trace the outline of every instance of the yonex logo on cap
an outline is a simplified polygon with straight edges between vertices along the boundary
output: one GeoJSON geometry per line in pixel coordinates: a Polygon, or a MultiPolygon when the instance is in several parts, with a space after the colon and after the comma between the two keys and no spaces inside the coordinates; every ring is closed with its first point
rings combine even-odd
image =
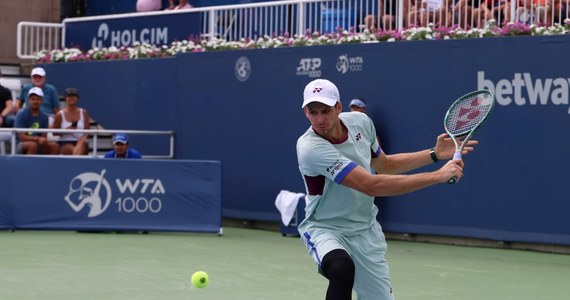
{"type": "Polygon", "coordinates": [[[303,95],[304,96],[302,108],[303,108],[308,104],[312,102],[319,102],[324,104],[328,106],[333,106],[340,100],[340,96],[337,87],[331,82],[327,80],[323,79],[317,79],[312,81],[305,87],[303,95]]]}

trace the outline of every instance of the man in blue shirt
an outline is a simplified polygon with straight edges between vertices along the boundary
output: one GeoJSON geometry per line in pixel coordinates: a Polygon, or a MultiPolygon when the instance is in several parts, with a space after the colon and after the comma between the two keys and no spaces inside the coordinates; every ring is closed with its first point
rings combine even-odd
{"type": "Polygon", "coordinates": [[[128,139],[127,135],[123,133],[118,133],[114,135],[113,140],[114,149],[106,153],[104,157],[106,158],[133,159],[138,159],[142,158],[141,154],[135,149],[129,148],[128,139]]]}
{"type": "MultiPolygon", "coordinates": [[[[48,128],[49,118],[45,113],[40,110],[44,95],[42,89],[38,87],[34,87],[29,90],[28,95],[29,101],[28,105],[17,113],[14,128],[28,128],[33,129],[44,128],[48,128]]],[[[35,132],[18,132],[18,141],[17,152],[25,154],[59,154],[59,145],[53,141],[49,141],[47,137],[47,133],[35,132]]]]}
{"type": "Polygon", "coordinates": [[[19,99],[21,102],[19,106],[23,107],[24,102],[28,106],[28,95],[31,88],[37,87],[41,89],[44,95],[43,100],[40,110],[49,116],[55,115],[60,109],[60,104],[59,97],[58,93],[56,89],[53,85],[46,83],[46,72],[42,67],[37,67],[32,70],[31,75],[31,79],[32,83],[30,83],[23,85],[21,93],[19,99]]]}

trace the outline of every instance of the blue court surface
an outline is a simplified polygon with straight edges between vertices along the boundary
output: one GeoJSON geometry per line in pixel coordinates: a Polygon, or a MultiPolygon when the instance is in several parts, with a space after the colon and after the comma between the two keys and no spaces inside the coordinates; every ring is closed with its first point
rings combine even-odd
{"type": "MultiPolygon", "coordinates": [[[[324,299],[327,282],[317,272],[301,241],[295,237],[283,237],[279,232],[238,228],[224,228],[224,235],[185,233],[87,233],[44,231],[0,231],[0,299],[191,299],[244,299],[285,300],[324,299]],[[191,287],[190,275],[197,270],[208,272],[210,284],[202,289],[191,287]]],[[[570,298],[570,255],[513,250],[468,247],[389,240],[388,257],[396,299],[440,300],[545,299],[561,300],[570,298]]]]}

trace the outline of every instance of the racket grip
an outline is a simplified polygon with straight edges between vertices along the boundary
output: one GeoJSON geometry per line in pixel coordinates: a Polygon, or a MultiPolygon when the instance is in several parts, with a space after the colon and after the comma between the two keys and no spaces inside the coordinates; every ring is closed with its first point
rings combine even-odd
{"type": "MultiPolygon", "coordinates": [[[[453,159],[461,159],[462,157],[461,151],[459,150],[454,153],[453,159]]],[[[450,178],[447,182],[449,183],[447,184],[455,184],[457,181],[457,177],[453,176],[455,177],[450,178]]]]}
{"type": "Polygon", "coordinates": [[[454,160],[457,159],[461,159],[462,157],[461,151],[456,151],[454,154],[453,158],[454,160]]]}

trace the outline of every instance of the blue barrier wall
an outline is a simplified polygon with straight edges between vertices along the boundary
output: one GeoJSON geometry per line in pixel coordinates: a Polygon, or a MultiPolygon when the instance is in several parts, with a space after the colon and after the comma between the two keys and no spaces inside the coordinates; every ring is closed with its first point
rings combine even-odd
{"type": "MultiPolygon", "coordinates": [[[[223,216],[247,219],[278,221],[280,216],[274,206],[275,197],[281,189],[304,191],[297,167],[295,148],[296,138],[309,127],[300,107],[303,87],[314,78],[327,78],[337,83],[345,106],[352,97],[359,96],[368,99],[370,115],[377,125],[382,145],[388,153],[419,150],[433,146],[436,136],[443,131],[443,115],[450,103],[461,94],[480,88],[490,88],[497,94],[497,107],[490,120],[476,135],[481,143],[476,152],[466,158],[465,178],[458,186],[441,185],[400,197],[378,199],[381,223],[387,231],[463,236],[498,240],[570,244],[570,202],[566,200],[565,189],[570,161],[566,157],[568,142],[563,138],[570,127],[568,71],[570,36],[471,39],[470,40],[425,41],[199,53],[180,55],[175,58],[155,60],[75,63],[46,65],[49,80],[61,89],[72,84],[82,91],[82,105],[107,128],[150,129],[169,129],[177,132],[176,157],[183,159],[212,159],[223,161],[223,216]]],[[[432,171],[437,165],[424,168],[432,171]]]]}
{"type": "Polygon", "coordinates": [[[216,161],[197,161],[181,160],[169,161],[147,160],[119,160],[109,159],[24,157],[0,156],[0,169],[3,170],[0,183],[0,228],[23,229],[102,230],[136,230],[169,231],[219,232],[221,227],[221,164],[216,161]]]}

